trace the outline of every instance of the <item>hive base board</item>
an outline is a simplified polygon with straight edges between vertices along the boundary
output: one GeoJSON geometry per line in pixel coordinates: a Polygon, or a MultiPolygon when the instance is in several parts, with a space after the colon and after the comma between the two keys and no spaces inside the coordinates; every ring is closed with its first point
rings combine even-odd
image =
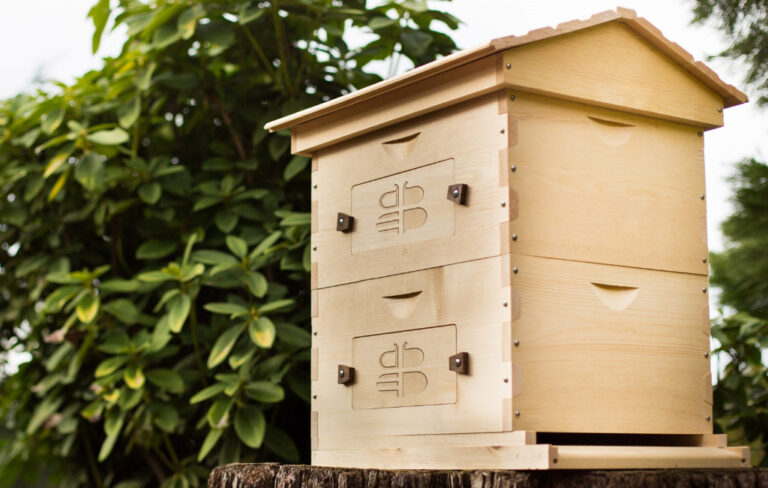
{"type": "Polygon", "coordinates": [[[727,447],[726,435],[659,435],[655,436],[607,435],[596,437],[592,435],[565,435],[539,434],[528,431],[494,433],[368,437],[366,447],[350,445],[344,449],[319,449],[312,452],[312,465],[351,468],[394,469],[505,469],[528,470],[565,469],[657,469],[680,468],[750,468],[750,453],[747,447],[727,447]],[[605,443],[629,442],[647,443],[653,437],[658,445],[559,445],[544,442],[537,444],[537,437],[555,439],[565,442],[569,439],[592,444],[595,439],[602,438],[605,443]]]}
{"type": "Polygon", "coordinates": [[[749,468],[749,449],[741,447],[731,448],[659,446],[558,446],[546,444],[511,446],[421,448],[409,448],[314,451],[312,465],[350,468],[379,469],[502,469],[525,470],[569,469],[660,469],[683,468],[749,468]]]}

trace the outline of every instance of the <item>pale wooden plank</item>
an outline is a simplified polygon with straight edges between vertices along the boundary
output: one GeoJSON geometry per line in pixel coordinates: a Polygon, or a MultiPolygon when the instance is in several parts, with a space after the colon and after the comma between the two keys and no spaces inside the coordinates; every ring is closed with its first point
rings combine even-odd
{"type": "Polygon", "coordinates": [[[517,120],[519,142],[508,150],[510,165],[516,165],[516,172],[510,174],[510,189],[515,193],[519,211],[510,224],[511,232],[519,237],[511,243],[511,252],[564,259],[684,272],[706,275],[708,271],[706,233],[700,226],[705,222],[706,202],[699,197],[706,192],[703,165],[699,157],[703,140],[693,127],[521,93],[510,105],[510,115],[517,120]]]}
{"type": "Polygon", "coordinates": [[[551,466],[556,469],[660,469],[683,468],[737,468],[744,467],[741,453],[733,452],[727,449],[708,447],[672,447],[650,446],[557,446],[557,462],[551,466]]]}
{"type": "Polygon", "coordinates": [[[519,346],[511,348],[516,384],[512,407],[521,414],[514,418],[514,428],[544,432],[638,433],[657,434],[712,434],[711,407],[702,394],[702,377],[709,372],[708,343],[700,328],[700,310],[707,297],[700,289],[707,284],[705,276],[627,268],[531,257],[511,254],[511,265],[518,268],[518,273],[512,275],[512,287],[520,293],[520,318],[512,322],[512,340],[519,340],[519,346]]]}
{"type": "Polygon", "coordinates": [[[723,98],[671,59],[622,23],[608,23],[559,37],[518,47],[504,52],[504,64],[512,67],[505,70],[505,81],[509,86],[565,98],[711,128],[722,126],[723,98]]]}

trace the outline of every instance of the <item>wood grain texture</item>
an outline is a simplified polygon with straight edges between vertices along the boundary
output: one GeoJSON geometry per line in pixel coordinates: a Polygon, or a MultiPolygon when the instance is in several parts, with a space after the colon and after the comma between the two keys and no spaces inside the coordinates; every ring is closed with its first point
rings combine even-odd
{"type": "Polygon", "coordinates": [[[693,76],[678,64],[623,24],[608,23],[562,36],[504,51],[504,63],[511,68],[504,71],[505,84],[514,88],[580,101],[710,128],[723,126],[723,98],[693,76]]]}
{"type": "Polygon", "coordinates": [[[709,372],[709,342],[700,329],[700,309],[708,296],[700,291],[706,284],[706,277],[701,276],[547,259],[511,254],[511,264],[519,270],[512,278],[511,287],[520,293],[520,319],[512,321],[512,339],[520,341],[511,351],[516,383],[513,409],[521,413],[513,419],[513,428],[545,432],[644,433],[671,434],[712,433],[711,405],[705,401],[703,376],[709,372]],[[620,294],[614,301],[611,293],[620,294]]]}
{"type": "Polygon", "coordinates": [[[524,488],[692,488],[754,488],[768,485],[768,469],[691,469],[637,470],[584,470],[568,472],[553,471],[473,470],[396,470],[332,468],[301,465],[253,464],[231,464],[215,468],[211,473],[208,484],[209,488],[296,488],[315,487],[338,488],[390,488],[394,487],[413,488],[503,488],[507,487],[524,488]]]}
{"type": "Polygon", "coordinates": [[[706,237],[700,226],[705,219],[706,202],[699,197],[705,193],[705,180],[699,153],[702,147],[702,139],[693,127],[529,94],[520,94],[510,104],[510,115],[517,119],[519,141],[507,151],[510,164],[517,168],[510,176],[511,200],[517,199],[518,217],[510,223],[510,231],[520,237],[511,244],[511,252],[564,259],[675,271],[706,275],[709,267],[702,259],[708,255],[706,237]]]}
{"type": "MultiPolygon", "coordinates": [[[[510,397],[510,362],[502,362],[501,324],[509,321],[509,289],[502,288],[501,257],[486,259],[322,289],[318,293],[322,311],[316,321],[317,336],[313,336],[313,345],[320,352],[317,381],[312,381],[312,393],[318,397],[312,401],[312,409],[319,412],[319,449],[362,449],[370,446],[377,437],[425,434],[445,434],[501,432],[504,426],[503,399],[510,397]],[[448,379],[455,383],[450,402],[444,404],[446,391],[440,388],[429,396],[415,396],[418,406],[403,406],[396,408],[352,408],[385,406],[373,401],[375,395],[388,396],[391,392],[376,392],[377,374],[392,372],[387,367],[394,364],[394,345],[400,350],[421,348],[423,364],[429,367],[420,371],[430,375],[429,368],[442,366],[448,379]],[[361,368],[357,383],[347,387],[336,383],[336,365],[341,364],[357,367],[359,362],[361,368]],[[461,350],[470,354],[470,374],[460,375],[448,370],[449,356],[461,350]],[[442,357],[430,357],[431,352],[441,348],[423,344],[429,340],[447,344],[442,357]],[[430,332],[448,330],[451,337],[419,337],[430,332]],[[394,303],[390,297],[410,296],[411,303],[394,303]],[[358,360],[356,355],[366,352],[373,358],[358,360]],[[368,342],[368,336],[375,336],[376,342],[368,342]],[[379,358],[385,364],[377,369],[379,358]]],[[[420,369],[403,367],[402,371],[420,369]]]]}
{"type": "Polygon", "coordinates": [[[320,151],[323,167],[313,175],[317,186],[317,232],[312,234],[313,262],[319,263],[318,274],[312,276],[319,288],[476,259],[499,255],[501,246],[500,223],[509,220],[508,207],[501,207],[500,194],[508,191],[498,185],[498,153],[506,144],[507,116],[498,114],[496,95],[489,95],[320,151]],[[431,219],[422,226],[401,234],[382,236],[381,243],[374,239],[379,233],[380,216],[403,206],[391,209],[370,207],[394,204],[394,184],[400,192],[407,186],[419,186],[424,192],[421,203],[411,207],[421,207],[435,218],[441,232],[433,232],[431,219]],[[395,157],[383,147],[383,143],[415,134],[419,133],[417,142],[408,154],[395,157]],[[469,192],[467,205],[458,205],[447,200],[447,183],[468,184],[469,192]],[[336,217],[338,212],[354,215],[356,210],[362,213],[355,223],[356,230],[346,234],[336,231],[336,217]],[[443,172],[430,172],[430,168],[448,169],[448,176],[443,172]]]}
{"type": "Polygon", "coordinates": [[[533,30],[521,36],[508,36],[496,39],[472,49],[461,51],[398,76],[317,106],[276,120],[266,125],[267,130],[274,131],[298,126],[335,112],[347,110],[357,111],[361,103],[377,99],[381,100],[400,90],[414,91],[414,84],[431,78],[502,51],[602,25],[620,23],[627,26],[714,93],[724,100],[724,108],[745,103],[748,99],[746,95],[733,86],[726,83],[713,71],[701,62],[695,61],[692,55],[676,44],[668,39],[656,28],[646,20],[637,16],[635,12],[629,9],[618,8],[617,11],[607,11],[598,13],[587,19],[566,22],[554,27],[546,27],[533,30]]]}

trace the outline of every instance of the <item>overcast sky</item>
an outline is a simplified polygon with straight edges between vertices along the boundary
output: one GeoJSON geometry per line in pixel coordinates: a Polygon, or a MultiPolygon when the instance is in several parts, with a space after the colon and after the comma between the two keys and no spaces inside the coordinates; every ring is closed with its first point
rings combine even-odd
{"type": "MultiPolygon", "coordinates": [[[[99,65],[99,56],[117,54],[122,40],[119,34],[107,35],[98,56],[90,56],[92,26],[85,16],[94,0],[0,0],[0,99],[29,88],[32,80],[40,77],[71,81],[73,77],[99,65]]],[[[452,35],[461,48],[472,47],[493,38],[513,34],[523,34],[529,30],[569,20],[588,17],[594,13],[617,7],[615,1],[593,0],[455,0],[451,2],[431,2],[434,7],[446,9],[464,21],[464,25],[452,35]]],[[[732,208],[728,201],[730,190],[725,180],[732,172],[734,162],[749,156],[762,157],[767,150],[760,147],[768,126],[768,116],[751,104],[726,110],[724,128],[711,131],[706,134],[707,175],[710,249],[721,250],[724,246],[718,224],[731,213],[732,208]]],[[[712,26],[691,26],[691,3],[683,0],[623,0],[623,6],[633,8],[659,28],[668,38],[681,45],[701,61],[726,47],[723,36],[712,26]]],[[[744,66],[730,60],[715,60],[706,62],[728,82],[743,88],[744,66]]],[[[751,99],[758,98],[750,92],[751,99]]]]}

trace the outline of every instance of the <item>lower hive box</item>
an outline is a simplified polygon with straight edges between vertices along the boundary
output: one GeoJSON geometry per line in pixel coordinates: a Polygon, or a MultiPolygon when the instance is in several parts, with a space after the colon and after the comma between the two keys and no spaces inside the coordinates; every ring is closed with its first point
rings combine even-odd
{"type": "Polygon", "coordinates": [[[726,449],[723,436],[712,435],[711,388],[708,355],[709,335],[705,276],[515,255],[500,256],[317,290],[315,307],[312,376],[312,433],[313,463],[336,466],[418,468],[422,467],[532,468],[722,466],[739,467],[747,462],[743,449],[726,449]],[[596,443],[622,446],[587,446],[596,443]]]}

